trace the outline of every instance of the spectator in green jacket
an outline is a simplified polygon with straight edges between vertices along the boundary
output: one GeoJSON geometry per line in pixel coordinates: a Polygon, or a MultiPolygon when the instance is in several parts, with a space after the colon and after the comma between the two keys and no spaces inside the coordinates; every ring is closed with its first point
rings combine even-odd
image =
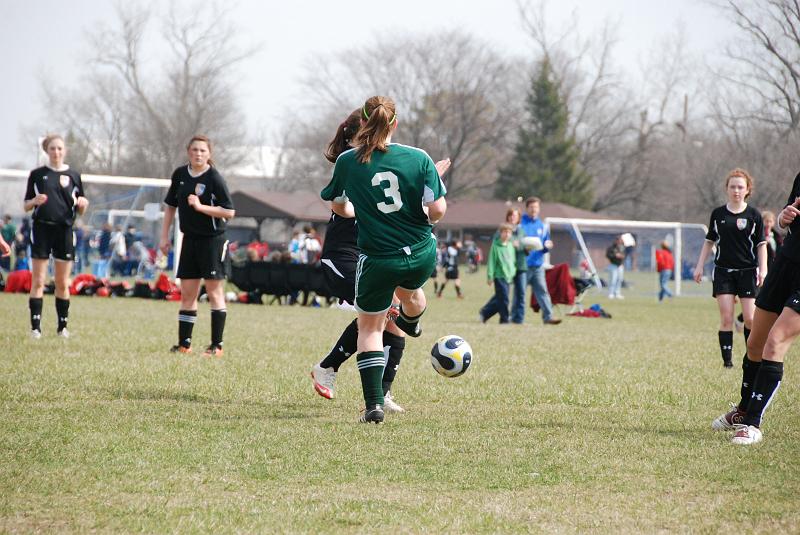
{"type": "Polygon", "coordinates": [[[517,270],[516,265],[516,250],[510,239],[515,227],[509,223],[503,223],[499,229],[499,236],[494,239],[489,253],[487,267],[487,284],[494,285],[495,293],[479,312],[480,321],[484,323],[495,314],[499,314],[501,324],[509,323],[509,285],[513,280],[517,270]]]}

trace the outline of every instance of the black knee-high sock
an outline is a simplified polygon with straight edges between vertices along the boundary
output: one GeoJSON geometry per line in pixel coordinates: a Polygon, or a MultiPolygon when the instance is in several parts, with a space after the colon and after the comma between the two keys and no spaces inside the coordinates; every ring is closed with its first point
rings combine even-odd
{"type": "Polygon", "coordinates": [[[320,364],[321,368],[328,368],[332,367],[337,373],[341,364],[347,360],[350,356],[356,353],[357,347],[358,328],[356,319],[354,319],[344,330],[328,355],[324,358],[320,364]]]}
{"type": "Polygon", "coordinates": [[[386,364],[383,375],[382,384],[384,395],[390,390],[398,369],[402,358],[405,345],[405,338],[384,330],[383,335],[384,350],[386,357],[386,364]]]}
{"type": "Polygon", "coordinates": [[[719,345],[720,345],[721,355],[724,362],[728,363],[732,361],[733,331],[718,331],[719,345]]]}
{"type": "Polygon", "coordinates": [[[29,304],[31,325],[31,329],[34,330],[41,331],[41,317],[43,305],[43,298],[29,298],[29,304]]]}
{"type": "Polygon", "coordinates": [[[755,362],[750,360],[746,354],[743,360],[742,371],[743,369],[741,387],[740,391],[741,395],[741,399],[738,405],[740,411],[746,411],[753,390],[754,382],[761,365],[761,362],[755,362]]]}
{"type": "Polygon", "coordinates": [[[747,359],[747,354],[748,356],[747,349],[747,345],[749,337],[751,330],[745,326],[743,329],[743,334],[745,341],[745,351],[744,358],[747,359]]]}
{"type": "Polygon", "coordinates": [[[227,314],[226,309],[221,309],[217,310],[211,310],[211,345],[221,347],[223,344],[223,336],[227,314]]]}
{"type": "Polygon", "coordinates": [[[67,299],[63,299],[56,297],[55,301],[55,305],[57,314],[58,324],[57,331],[60,332],[67,327],[69,313],[69,309],[70,301],[67,299]]]}
{"type": "Polygon", "coordinates": [[[179,345],[187,348],[191,347],[192,331],[197,318],[197,310],[179,310],[178,318],[179,320],[179,345]]]}
{"type": "Polygon", "coordinates": [[[764,412],[772,400],[781,382],[783,373],[783,362],[779,362],[763,360],[755,379],[754,384],[747,408],[747,413],[743,421],[744,424],[760,427],[761,422],[764,412]]]}

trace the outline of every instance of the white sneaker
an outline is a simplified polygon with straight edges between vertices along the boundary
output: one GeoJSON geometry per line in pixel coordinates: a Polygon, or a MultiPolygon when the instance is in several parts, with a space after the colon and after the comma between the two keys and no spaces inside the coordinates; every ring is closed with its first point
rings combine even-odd
{"type": "Polygon", "coordinates": [[[711,424],[712,429],[716,431],[724,431],[733,430],[735,426],[741,424],[745,416],[744,412],[740,411],[737,405],[731,402],[731,408],[728,412],[717,417],[711,424]]]}
{"type": "Polygon", "coordinates": [[[332,399],[334,396],[334,386],[336,374],[333,367],[327,368],[323,368],[317,363],[312,369],[311,375],[315,391],[321,396],[328,399],[332,399]]]}
{"type": "Polygon", "coordinates": [[[384,395],[384,403],[383,408],[386,413],[404,413],[405,409],[395,402],[392,395],[390,391],[384,395]]]}
{"type": "Polygon", "coordinates": [[[37,340],[41,338],[42,336],[42,334],[40,330],[39,330],[34,329],[30,331],[30,335],[32,339],[37,340]]]}
{"type": "Polygon", "coordinates": [[[69,331],[65,328],[60,331],[58,331],[57,336],[61,337],[62,338],[67,339],[71,336],[70,335],[69,331]]]}
{"type": "Polygon", "coordinates": [[[754,426],[739,424],[734,427],[736,427],[736,431],[731,441],[733,444],[744,445],[749,445],[757,443],[762,440],[762,433],[760,429],[754,426]]]}
{"type": "Polygon", "coordinates": [[[614,299],[617,297],[613,294],[609,294],[608,297],[610,299],[614,299]]]}
{"type": "Polygon", "coordinates": [[[616,297],[618,299],[623,300],[625,299],[623,295],[619,294],[617,294],[616,297]]]}

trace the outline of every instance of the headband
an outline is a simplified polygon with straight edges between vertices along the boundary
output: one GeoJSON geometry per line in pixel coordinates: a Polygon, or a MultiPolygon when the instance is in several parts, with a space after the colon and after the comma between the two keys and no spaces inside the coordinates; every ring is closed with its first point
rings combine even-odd
{"type": "MultiPolygon", "coordinates": [[[[362,112],[365,119],[366,120],[368,121],[370,117],[366,110],[366,105],[364,105],[363,109],[362,107],[362,112]]],[[[392,118],[388,124],[390,125],[394,123],[395,122],[397,117],[395,113],[392,118]]]]}

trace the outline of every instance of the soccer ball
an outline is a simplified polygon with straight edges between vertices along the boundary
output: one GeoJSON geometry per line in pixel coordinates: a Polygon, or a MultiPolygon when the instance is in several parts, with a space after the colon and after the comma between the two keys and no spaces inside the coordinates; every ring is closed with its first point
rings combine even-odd
{"type": "Polygon", "coordinates": [[[527,236],[521,239],[524,248],[529,251],[538,251],[543,249],[543,244],[540,238],[536,236],[527,236]]]}
{"type": "Polygon", "coordinates": [[[470,366],[473,356],[471,346],[461,337],[454,335],[447,335],[438,339],[431,349],[431,362],[434,369],[441,375],[450,378],[459,376],[465,373],[470,366]]]}

